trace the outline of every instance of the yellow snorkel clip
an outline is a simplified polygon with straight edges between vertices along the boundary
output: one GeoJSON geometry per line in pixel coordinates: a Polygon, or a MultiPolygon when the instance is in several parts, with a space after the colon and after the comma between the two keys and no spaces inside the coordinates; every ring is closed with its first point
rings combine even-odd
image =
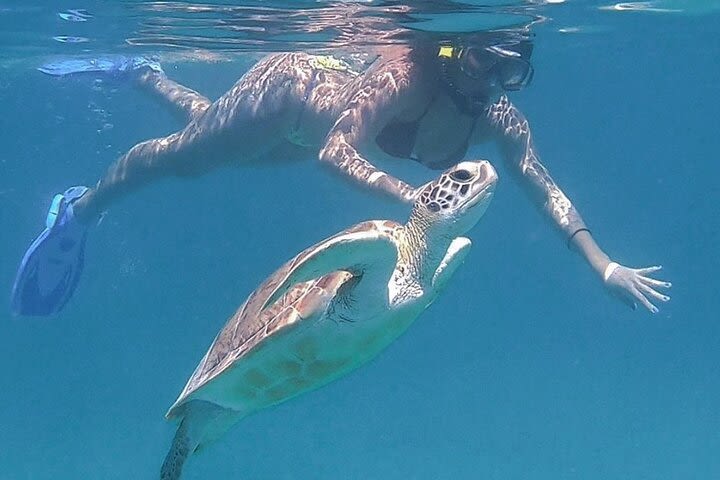
{"type": "Polygon", "coordinates": [[[455,58],[459,55],[460,49],[449,45],[441,45],[438,52],[438,57],[445,59],[451,59],[455,58]]]}

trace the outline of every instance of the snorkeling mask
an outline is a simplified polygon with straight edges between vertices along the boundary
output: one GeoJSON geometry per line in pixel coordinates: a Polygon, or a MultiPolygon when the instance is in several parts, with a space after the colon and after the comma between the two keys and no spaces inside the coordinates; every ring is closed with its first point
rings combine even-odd
{"type": "Polygon", "coordinates": [[[473,46],[460,48],[447,45],[442,45],[437,53],[445,71],[451,62],[456,64],[462,74],[472,79],[485,81],[501,87],[506,91],[514,91],[522,89],[531,82],[534,71],[532,66],[519,52],[498,46],[481,47],[473,46]]]}

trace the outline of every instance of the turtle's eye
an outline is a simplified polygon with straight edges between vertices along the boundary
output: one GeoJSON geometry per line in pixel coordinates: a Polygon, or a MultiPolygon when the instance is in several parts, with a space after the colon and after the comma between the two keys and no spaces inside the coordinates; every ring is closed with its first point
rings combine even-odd
{"type": "Polygon", "coordinates": [[[454,180],[460,182],[464,182],[469,180],[473,177],[472,173],[467,170],[463,169],[459,169],[454,171],[450,172],[449,176],[454,180]]]}
{"type": "Polygon", "coordinates": [[[427,205],[427,207],[430,211],[435,213],[436,212],[440,211],[441,208],[439,204],[438,203],[433,201],[427,205]]]}

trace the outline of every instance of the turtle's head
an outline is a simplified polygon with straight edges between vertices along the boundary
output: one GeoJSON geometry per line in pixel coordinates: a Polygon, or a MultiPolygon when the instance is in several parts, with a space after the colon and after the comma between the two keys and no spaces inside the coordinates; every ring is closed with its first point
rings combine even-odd
{"type": "Polygon", "coordinates": [[[438,178],[425,185],[419,193],[414,205],[412,219],[426,225],[431,230],[454,237],[463,234],[475,225],[484,214],[491,200],[498,178],[497,174],[491,164],[486,161],[464,161],[443,172],[438,178]]]}

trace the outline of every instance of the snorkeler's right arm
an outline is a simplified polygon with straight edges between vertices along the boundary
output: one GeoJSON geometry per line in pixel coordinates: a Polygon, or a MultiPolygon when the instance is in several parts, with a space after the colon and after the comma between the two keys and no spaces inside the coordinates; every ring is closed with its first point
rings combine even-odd
{"type": "Polygon", "coordinates": [[[319,155],[321,161],[354,180],[359,184],[387,194],[406,203],[414,202],[415,189],[410,185],[375,167],[359,153],[360,147],[373,141],[384,126],[395,117],[423,100],[425,96],[420,82],[411,82],[411,63],[400,58],[388,62],[368,73],[366,78],[361,82],[327,136],[319,155]]]}
{"type": "Polygon", "coordinates": [[[614,261],[599,247],[576,208],[551,177],[547,169],[541,162],[534,144],[529,124],[524,115],[503,95],[499,101],[488,108],[487,117],[490,125],[495,129],[501,150],[518,178],[538,207],[545,211],[554,224],[564,235],[568,244],[579,252],[601,279],[608,290],[633,308],[639,303],[653,313],[659,311],[652,301],[666,302],[670,298],[658,290],[671,287],[670,283],[649,276],[661,267],[629,268],[614,261]]]}

